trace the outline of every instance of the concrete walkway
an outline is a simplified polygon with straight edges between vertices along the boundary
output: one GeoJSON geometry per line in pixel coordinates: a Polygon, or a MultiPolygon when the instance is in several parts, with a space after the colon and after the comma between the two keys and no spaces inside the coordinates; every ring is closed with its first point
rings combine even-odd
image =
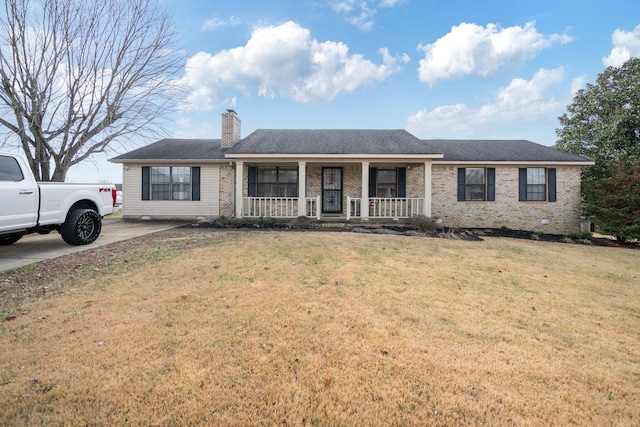
{"type": "Polygon", "coordinates": [[[172,222],[137,222],[124,221],[120,218],[112,219],[108,218],[103,220],[103,228],[101,234],[97,240],[91,244],[80,246],[72,246],[65,243],[59,233],[54,231],[47,235],[29,234],[10,246],[0,246],[0,272],[7,270],[21,267],[36,262],[86,250],[108,244],[144,235],[177,227],[183,224],[172,222]]]}

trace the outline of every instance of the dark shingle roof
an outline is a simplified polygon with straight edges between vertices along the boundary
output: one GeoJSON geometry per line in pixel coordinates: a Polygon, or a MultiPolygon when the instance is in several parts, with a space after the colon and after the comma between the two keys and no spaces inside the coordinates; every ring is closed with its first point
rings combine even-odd
{"type": "Polygon", "coordinates": [[[116,157],[110,160],[116,162],[125,160],[225,160],[224,152],[221,148],[221,139],[163,139],[156,142],[116,157]]]}
{"type": "Polygon", "coordinates": [[[116,157],[111,160],[117,163],[125,161],[198,160],[210,161],[225,160],[225,153],[231,158],[236,154],[267,154],[302,155],[320,154],[324,155],[339,154],[421,155],[444,154],[443,158],[434,161],[485,162],[489,161],[536,162],[589,162],[590,159],[524,140],[421,140],[403,130],[365,130],[349,129],[331,130],[261,129],[254,132],[231,147],[222,150],[220,139],[164,139],[116,157]]]}
{"type": "Polygon", "coordinates": [[[231,156],[235,154],[298,154],[302,155],[313,154],[433,154],[438,152],[430,152],[421,140],[404,130],[338,129],[311,130],[307,129],[258,129],[226,151],[231,156]]]}
{"type": "Polygon", "coordinates": [[[526,162],[533,161],[556,162],[589,162],[590,159],[525,140],[423,140],[429,151],[442,153],[444,157],[434,161],[522,161],[526,162]]]}

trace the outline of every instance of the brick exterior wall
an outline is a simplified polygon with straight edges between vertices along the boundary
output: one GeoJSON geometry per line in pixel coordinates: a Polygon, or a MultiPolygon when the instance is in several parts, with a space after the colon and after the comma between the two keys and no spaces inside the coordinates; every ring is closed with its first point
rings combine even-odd
{"type": "Polygon", "coordinates": [[[408,165],[406,173],[406,196],[409,198],[425,198],[424,185],[424,164],[418,164],[416,165],[408,165]]]}
{"type": "MultiPolygon", "coordinates": [[[[346,214],[346,197],[359,198],[362,196],[362,166],[358,163],[351,163],[324,165],[307,163],[306,197],[312,197],[321,196],[322,184],[322,167],[343,167],[343,215],[346,214]]],[[[407,170],[407,197],[424,197],[424,168],[422,164],[417,165],[411,165],[407,170]]],[[[406,167],[406,164],[378,163],[371,163],[369,167],[406,167]]]]}
{"type": "Polygon", "coordinates": [[[228,110],[222,113],[221,128],[221,147],[231,147],[240,139],[241,135],[241,120],[233,110],[228,110]]]}
{"type": "Polygon", "coordinates": [[[518,197],[518,166],[496,166],[496,202],[473,201],[457,202],[457,166],[434,164],[432,172],[432,218],[442,219],[442,225],[448,227],[489,228],[499,228],[503,226],[514,229],[555,233],[571,233],[580,231],[581,202],[580,189],[581,168],[573,166],[556,166],[557,202],[519,202],[518,197]],[[543,219],[550,220],[548,225],[541,224],[543,219]]]}
{"type": "MultiPolygon", "coordinates": [[[[346,197],[359,198],[362,194],[362,172],[360,163],[322,164],[306,163],[306,197],[314,197],[321,196],[322,184],[322,167],[343,167],[343,204],[346,204],[346,197]]],[[[420,198],[424,197],[424,168],[423,164],[410,165],[407,169],[407,197],[413,198],[415,197],[420,198]]],[[[407,164],[379,163],[371,163],[369,167],[407,167],[407,164]]],[[[243,173],[243,196],[247,197],[247,190],[248,170],[246,164],[243,173]]],[[[287,163],[261,163],[260,166],[297,166],[297,164],[287,163]]],[[[221,189],[223,185],[223,179],[224,171],[221,167],[221,189]]],[[[223,205],[222,201],[223,195],[221,195],[221,210],[223,205]]]]}
{"type": "Polygon", "coordinates": [[[234,185],[235,177],[235,168],[229,165],[220,166],[219,191],[219,212],[220,216],[230,217],[234,217],[234,195],[235,189],[234,185]]]}
{"type": "MultiPolygon", "coordinates": [[[[577,166],[556,166],[557,202],[519,202],[518,197],[518,166],[508,166],[494,165],[496,169],[496,202],[475,201],[457,202],[457,174],[458,166],[432,163],[432,218],[441,219],[444,227],[477,228],[500,228],[504,226],[513,229],[565,234],[581,231],[581,203],[580,188],[581,168],[577,166]],[[542,219],[549,220],[549,224],[542,224],[542,219]]],[[[346,212],[346,196],[361,198],[362,180],[360,163],[328,164],[306,163],[306,197],[321,196],[322,166],[343,167],[343,216],[346,212]]],[[[407,167],[407,198],[424,198],[424,164],[371,163],[370,167],[407,167]]],[[[234,169],[229,166],[220,166],[220,215],[233,216],[234,190],[234,169]]],[[[247,186],[247,165],[243,172],[243,195],[246,196],[247,186]]],[[[293,166],[293,163],[270,163],[267,165],[293,166]]]]}
{"type": "Polygon", "coordinates": [[[323,166],[328,167],[343,167],[343,208],[346,203],[346,197],[361,197],[361,184],[362,180],[361,175],[361,165],[348,163],[342,164],[333,164],[329,165],[311,164],[307,163],[306,167],[307,171],[306,192],[306,197],[312,197],[321,196],[322,188],[322,170],[323,166]]]}
{"type": "Polygon", "coordinates": [[[321,173],[322,167],[319,165],[306,163],[306,170],[307,173],[306,178],[306,186],[305,191],[307,197],[315,197],[321,195],[321,173]]]}

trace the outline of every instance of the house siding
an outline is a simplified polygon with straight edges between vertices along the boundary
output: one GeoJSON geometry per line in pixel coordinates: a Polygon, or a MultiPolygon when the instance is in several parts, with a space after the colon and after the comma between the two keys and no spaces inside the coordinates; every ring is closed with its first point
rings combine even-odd
{"type": "Polygon", "coordinates": [[[220,165],[183,164],[170,166],[201,166],[201,199],[197,201],[164,201],[142,200],[142,167],[147,165],[134,165],[128,164],[123,169],[123,218],[128,219],[139,219],[143,217],[149,217],[153,219],[185,219],[192,220],[198,217],[218,217],[220,213],[220,165]]]}
{"type": "Polygon", "coordinates": [[[475,201],[458,202],[457,197],[457,167],[473,167],[473,165],[434,165],[432,171],[432,218],[441,219],[444,227],[475,228],[506,228],[554,233],[571,233],[580,231],[581,200],[580,191],[581,167],[556,166],[557,180],[557,202],[522,202],[518,200],[518,166],[487,165],[496,168],[496,187],[495,192],[496,200],[491,202],[475,201]],[[549,224],[542,224],[543,219],[548,220],[549,224]]]}

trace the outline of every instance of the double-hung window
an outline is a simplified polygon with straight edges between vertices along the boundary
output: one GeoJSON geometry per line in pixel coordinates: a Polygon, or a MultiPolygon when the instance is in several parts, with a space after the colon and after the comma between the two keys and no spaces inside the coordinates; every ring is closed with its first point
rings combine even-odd
{"type": "Polygon", "coordinates": [[[371,167],[369,175],[369,197],[386,198],[406,198],[406,168],[402,167],[393,168],[371,167]]]}
{"type": "Polygon", "coordinates": [[[527,168],[526,199],[532,201],[542,201],[546,200],[546,172],[544,168],[527,168]]]}
{"type": "Polygon", "coordinates": [[[458,168],[458,201],[495,201],[495,168],[458,168]]]}
{"type": "Polygon", "coordinates": [[[249,167],[248,192],[249,197],[280,197],[287,198],[298,197],[298,167],[249,167]]]}
{"type": "Polygon", "coordinates": [[[519,201],[543,201],[556,202],[556,168],[519,168],[519,201]]]}
{"type": "Polygon", "coordinates": [[[200,200],[200,168],[196,167],[180,166],[176,167],[164,166],[142,167],[142,200],[200,200]]]}

